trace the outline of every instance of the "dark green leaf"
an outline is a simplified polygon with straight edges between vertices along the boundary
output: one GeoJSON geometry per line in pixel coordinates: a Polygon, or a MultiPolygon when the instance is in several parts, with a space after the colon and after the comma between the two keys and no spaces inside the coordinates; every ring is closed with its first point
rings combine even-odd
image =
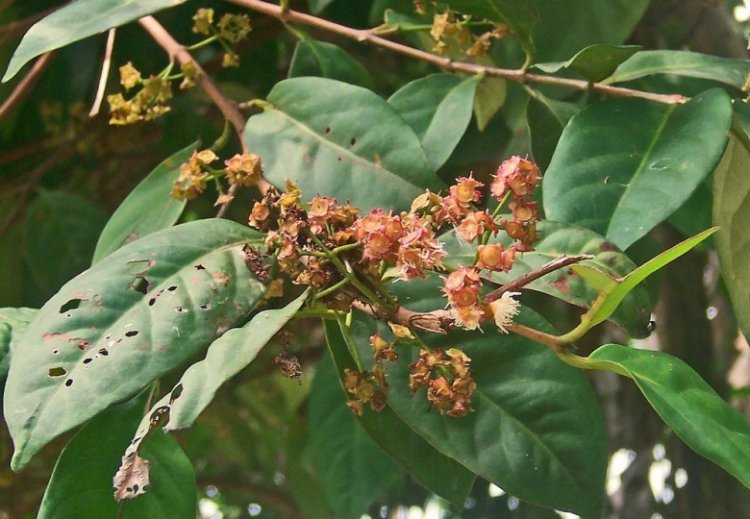
{"type": "Polygon", "coordinates": [[[288,77],[317,76],[340,81],[370,89],[374,89],[373,83],[366,69],[343,49],[333,44],[314,40],[310,38],[305,38],[297,43],[288,72],[288,77]]]}
{"type": "Polygon", "coordinates": [[[741,328],[746,337],[750,337],[750,272],[747,267],[750,263],[750,205],[747,200],[750,195],[750,142],[742,129],[736,128],[732,135],[722,160],[714,173],[713,204],[713,223],[720,227],[716,237],[716,246],[721,265],[721,270],[731,297],[735,312],[741,328]]]}
{"type": "Polygon", "coordinates": [[[504,104],[506,99],[507,87],[507,81],[501,78],[489,77],[485,77],[479,82],[474,99],[474,111],[479,131],[482,132],[487,128],[491,120],[504,104]]]}
{"type": "Polygon", "coordinates": [[[107,255],[123,245],[156,231],[172,226],[179,218],[186,204],[184,200],[178,200],[169,196],[173,184],[179,174],[179,166],[188,160],[192,152],[197,147],[195,143],[172,155],[160,164],[141,182],[135,188],[121,204],[110,218],[100,236],[94,254],[93,263],[97,262],[107,255]]]}
{"type": "Polygon", "coordinates": [[[599,232],[624,250],[681,206],[718,163],[725,147],[732,118],[731,104],[727,94],[716,88],[703,93],[684,105],[659,105],[636,99],[607,101],[593,105],[573,118],[565,129],[544,178],[543,191],[545,213],[549,219],[582,225],[599,232]]]}
{"type": "MultiPolygon", "coordinates": [[[[517,256],[512,270],[507,273],[482,273],[486,278],[498,284],[504,284],[563,255],[589,254],[594,256],[594,260],[588,260],[581,263],[618,277],[625,276],[636,269],[636,265],[613,244],[594,232],[578,226],[543,220],[538,223],[539,241],[534,244],[534,250],[517,256]]],[[[561,269],[531,282],[526,288],[544,293],[580,307],[589,308],[598,296],[596,289],[569,269],[561,269]]],[[[647,292],[642,287],[626,297],[611,319],[633,337],[646,337],[649,333],[648,326],[651,313],[651,306],[647,292]]],[[[453,231],[441,237],[447,253],[446,263],[467,265],[473,262],[476,248],[460,240],[453,231]]],[[[496,240],[507,246],[513,244],[506,234],[503,240],[496,240]]]]}
{"type": "Polygon", "coordinates": [[[592,82],[598,82],[611,75],[619,65],[641,49],[641,46],[623,46],[596,44],[584,48],[567,61],[550,63],[537,63],[533,67],[548,73],[555,73],[563,69],[570,69],[592,82]]]}
{"type": "MultiPolygon", "coordinates": [[[[461,508],[474,483],[474,475],[454,460],[440,453],[393,412],[387,407],[378,414],[366,409],[358,421],[366,431],[378,444],[385,451],[423,486],[430,491],[446,499],[461,508]]],[[[327,342],[340,377],[345,368],[357,371],[358,367],[350,355],[347,340],[351,341],[351,336],[347,330],[342,330],[337,323],[327,321],[324,323],[327,342]]]]}
{"type": "Polygon", "coordinates": [[[685,236],[692,236],[712,226],[712,201],[713,195],[711,186],[714,179],[710,176],[705,179],[679,209],[672,214],[669,219],[669,223],[685,236]]]}
{"type": "Polygon", "coordinates": [[[30,322],[38,310],[30,308],[0,308],[0,378],[4,378],[7,374],[9,367],[11,350],[24,334],[30,322]]]}
{"type": "Polygon", "coordinates": [[[585,361],[586,367],[613,371],[624,374],[632,379],[658,414],[691,449],[721,466],[746,486],[750,487],[750,422],[727,403],[688,365],[681,360],[664,353],[630,348],[614,344],[607,344],[596,350],[585,361]]]}
{"type": "Polygon", "coordinates": [[[30,207],[25,224],[25,234],[26,252],[25,265],[35,290],[24,303],[33,306],[42,303],[53,294],[69,279],[90,266],[97,239],[106,221],[106,216],[95,204],[77,195],[43,190],[30,207]]]}
{"type": "Polygon", "coordinates": [[[419,138],[432,167],[435,171],[442,166],[451,154],[465,132],[471,120],[475,94],[480,78],[476,76],[465,78],[448,74],[434,74],[408,83],[389,98],[388,102],[411,127],[419,138]]]}
{"type": "Polygon", "coordinates": [[[311,429],[309,446],[326,497],[336,512],[337,517],[346,518],[359,517],[366,512],[375,500],[384,494],[402,473],[400,469],[365,432],[347,405],[333,364],[329,358],[324,358],[317,364],[310,400],[310,421],[316,425],[311,429]]]}
{"type": "Polygon", "coordinates": [[[264,292],[264,286],[255,279],[245,264],[244,245],[251,241],[262,242],[262,235],[230,221],[210,219],[197,221],[160,231],[123,247],[65,285],[39,312],[15,349],[5,393],[5,415],[15,446],[12,468],[21,469],[39,448],[58,435],[92,417],[112,403],[124,399],[200,351],[250,313],[264,292]]]}
{"type": "Polygon", "coordinates": [[[158,11],[183,3],[185,0],[77,0],[61,7],[32,26],[25,35],[13,56],[2,81],[8,81],[30,60],[42,54],[107,30],[113,27],[118,27],[158,11]]]}
{"type": "Polygon", "coordinates": [[[250,118],[245,129],[244,139],[252,149],[262,157],[267,178],[278,187],[283,187],[286,178],[294,179],[308,199],[318,194],[334,197],[341,201],[348,200],[365,212],[376,207],[407,210],[413,199],[427,188],[438,191],[441,185],[428,160],[417,136],[389,104],[369,90],[324,78],[293,78],[278,83],[268,96],[268,105],[263,113],[250,118]]]}
{"type": "Polygon", "coordinates": [[[201,412],[211,403],[216,392],[223,383],[238,373],[253,361],[259,352],[268,342],[294,315],[306,300],[309,293],[305,292],[294,301],[282,308],[262,311],[257,314],[243,327],[230,330],[216,340],[209,346],[205,359],[194,364],[187,369],[174,389],[153,406],[151,412],[146,414],[137,434],[140,438],[149,431],[149,415],[156,409],[169,409],[169,413],[160,427],[167,431],[187,428],[191,426],[201,412]]]}
{"type": "Polygon", "coordinates": [[[314,14],[319,14],[329,5],[336,0],[308,0],[308,4],[311,12],[314,14]]]}
{"type": "MultiPolygon", "coordinates": [[[[472,360],[472,372],[477,385],[472,402],[475,412],[460,418],[445,416],[428,407],[424,389],[412,395],[408,387],[409,365],[419,356],[416,348],[400,348],[398,364],[387,368],[389,385],[388,395],[389,407],[406,423],[443,454],[457,460],[470,470],[521,499],[540,505],[576,513],[585,517],[600,517],[607,457],[607,441],[603,421],[591,387],[583,373],[562,363],[550,350],[518,335],[501,336],[493,329],[486,329],[484,333],[452,331],[445,336],[432,336],[425,338],[431,347],[460,347],[472,360]]],[[[528,326],[549,331],[549,325],[533,312],[524,311],[519,321],[528,326]]],[[[375,330],[372,325],[363,329],[353,328],[354,338],[363,353],[369,348],[368,335],[375,330]]],[[[432,283],[432,291],[439,291],[438,284],[432,283]]]]}
{"type": "Polygon", "coordinates": [[[531,150],[535,161],[543,171],[548,167],[563,130],[570,119],[581,110],[577,105],[549,98],[537,91],[531,89],[526,115],[531,141],[531,150]]]}
{"type": "Polygon", "coordinates": [[[197,503],[197,497],[193,467],[174,439],[161,433],[153,435],[145,442],[142,454],[149,462],[150,484],[145,495],[118,504],[114,499],[112,480],[120,462],[120,458],[142,416],[148,395],[145,391],[141,396],[108,409],[93,419],[74,436],[60,455],[42,501],[38,516],[39,519],[70,517],[86,518],[103,517],[119,517],[123,519],[154,518],[194,517],[197,503]]]}
{"type": "Polygon", "coordinates": [[[669,50],[640,51],[619,66],[612,76],[606,79],[605,83],[619,83],[657,74],[668,74],[716,81],[739,89],[743,88],[746,78],[750,72],[750,61],[742,59],[725,58],[687,51],[669,50]]]}

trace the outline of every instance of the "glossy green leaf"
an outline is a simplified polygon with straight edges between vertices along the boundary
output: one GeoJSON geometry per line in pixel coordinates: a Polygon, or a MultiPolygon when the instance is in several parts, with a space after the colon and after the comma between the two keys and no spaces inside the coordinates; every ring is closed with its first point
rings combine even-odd
{"type": "MultiPolygon", "coordinates": [[[[460,347],[472,360],[472,372],[477,385],[472,402],[475,412],[459,418],[442,415],[428,407],[424,388],[413,395],[408,388],[409,366],[419,356],[416,348],[400,348],[398,363],[387,367],[389,387],[388,394],[389,407],[405,422],[443,454],[456,460],[475,473],[522,500],[588,517],[600,517],[603,500],[606,463],[608,449],[605,428],[594,394],[582,371],[564,365],[549,349],[517,335],[501,335],[488,327],[484,333],[453,331],[444,336],[431,335],[423,337],[431,347],[460,347]]],[[[551,327],[537,315],[525,310],[518,320],[525,325],[548,331],[551,327]]],[[[353,328],[355,340],[364,353],[369,348],[368,335],[375,330],[353,328]]],[[[439,283],[432,283],[432,291],[439,291],[439,283]]]]}
{"type": "Polygon", "coordinates": [[[743,59],[725,58],[687,51],[671,50],[651,50],[639,52],[619,66],[612,76],[606,79],[605,83],[618,83],[658,74],[668,74],[709,80],[719,82],[741,90],[744,85],[747,77],[750,73],[750,61],[743,59]]]}
{"type": "Polygon", "coordinates": [[[149,461],[150,485],[144,494],[135,499],[117,503],[114,498],[112,480],[120,462],[120,455],[127,445],[143,413],[148,394],[144,392],[141,396],[108,409],[93,419],[74,436],[60,455],[47,488],[37,518],[44,519],[71,517],[119,517],[123,519],[190,517],[195,516],[197,496],[193,466],[174,439],[164,434],[155,434],[146,441],[141,454],[149,461]]]}
{"type": "Polygon", "coordinates": [[[24,334],[30,322],[38,310],[30,308],[0,308],[0,379],[4,378],[7,374],[9,367],[11,350],[24,334]]]}
{"type": "MultiPolygon", "coordinates": [[[[474,113],[479,131],[483,133],[492,119],[504,104],[506,99],[507,89],[507,81],[501,78],[489,77],[483,77],[476,89],[476,94],[474,98],[474,113]]],[[[490,66],[495,64],[490,62],[490,66]]]]}
{"type": "Polygon", "coordinates": [[[598,82],[608,77],[616,70],[618,66],[639,51],[643,47],[630,45],[624,46],[597,44],[584,48],[567,61],[548,63],[537,63],[533,67],[548,73],[555,73],[565,69],[570,69],[592,82],[598,82]]]}
{"type": "Polygon", "coordinates": [[[244,139],[252,149],[262,157],[266,178],[282,189],[286,178],[295,180],[308,199],[320,194],[334,197],[341,201],[348,200],[365,212],[376,207],[399,210],[408,209],[412,200],[426,188],[436,191],[442,187],[427,158],[418,137],[389,104],[369,90],[325,78],[294,78],[277,83],[268,97],[264,112],[250,118],[245,128],[244,139]]]}
{"type": "Polygon", "coordinates": [[[155,12],[178,5],[186,0],[77,0],[61,7],[32,26],[25,35],[12,57],[2,81],[8,81],[28,62],[37,56],[115,27],[123,25],[155,12]]]}
{"type": "Polygon", "coordinates": [[[166,431],[182,429],[190,427],[200,414],[211,402],[220,386],[251,363],[266,344],[294,315],[307,299],[309,293],[305,292],[292,302],[280,309],[265,310],[258,313],[246,325],[228,331],[209,346],[205,359],[194,364],[187,369],[174,389],[153,405],[151,411],[145,415],[137,434],[140,438],[148,432],[150,416],[155,410],[170,410],[167,416],[159,426],[166,431]]]}
{"type": "Polygon", "coordinates": [[[179,166],[188,160],[198,143],[194,143],[172,155],[156,167],[145,179],[141,181],[120,205],[110,218],[99,237],[94,254],[93,263],[97,262],[110,253],[128,243],[153,232],[175,225],[187,202],[183,200],[177,200],[169,195],[173,184],[179,174],[179,166]]]}
{"type": "MultiPolygon", "coordinates": [[[[470,491],[474,481],[474,475],[457,462],[439,452],[422,437],[414,431],[408,423],[397,416],[387,405],[381,412],[375,413],[368,409],[358,419],[359,423],[375,442],[425,488],[461,508],[470,491]]],[[[347,340],[352,340],[348,330],[342,330],[336,322],[326,321],[324,324],[327,342],[340,377],[346,367],[355,371],[358,367],[350,355],[347,340]]]]}
{"type": "MultiPolygon", "coordinates": [[[[512,269],[509,273],[494,272],[482,272],[485,278],[499,284],[504,284],[563,255],[587,254],[595,257],[580,263],[617,277],[623,277],[636,269],[636,265],[614,245],[595,232],[579,226],[543,220],[538,223],[539,241],[535,243],[533,251],[517,255],[512,269]]],[[[558,270],[531,282],[525,288],[541,292],[583,308],[590,308],[598,296],[596,289],[574,272],[567,268],[558,270]]],[[[648,326],[651,313],[651,305],[645,288],[638,288],[625,297],[617,311],[609,317],[632,337],[646,337],[649,333],[648,326]]],[[[469,265],[473,262],[476,248],[460,239],[452,231],[441,237],[447,253],[445,263],[469,265]]],[[[509,246],[513,243],[504,233],[501,240],[491,239],[509,246]]]]}
{"type": "Polygon", "coordinates": [[[25,223],[25,243],[26,247],[25,266],[34,288],[34,293],[23,303],[32,306],[41,305],[69,279],[90,266],[96,242],[106,221],[105,213],[95,204],[78,195],[61,192],[41,190],[28,211],[25,223]]]}
{"type": "Polygon", "coordinates": [[[649,5],[650,0],[557,0],[553,1],[543,0],[533,0],[528,2],[538,15],[538,21],[533,30],[532,37],[536,44],[539,61],[560,61],[565,60],[587,46],[597,44],[620,45],[630,36],[649,5]]]}
{"type": "Polygon", "coordinates": [[[433,170],[439,169],[449,157],[464,134],[471,120],[475,94],[481,78],[477,76],[465,78],[449,74],[433,74],[406,84],[388,99],[388,103],[392,106],[414,131],[420,140],[433,170]]]}
{"type": "Polygon", "coordinates": [[[598,268],[582,264],[571,266],[572,269],[595,289],[600,293],[597,299],[588,312],[581,317],[581,325],[568,335],[573,336],[579,336],[591,327],[609,318],[628,294],[649,276],[689,251],[717,231],[717,228],[712,228],[681,242],[648,261],[624,277],[616,277],[602,271],[598,268]]]}
{"type": "Polygon", "coordinates": [[[632,378],[656,412],[691,449],[721,466],[746,486],[750,487],[750,422],[720,397],[690,366],[679,359],[665,353],[631,348],[615,344],[606,344],[595,351],[584,361],[587,368],[622,372],[632,378]]]}
{"type": "Polygon", "coordinates": [[[533,158],[544,172],[548,167],[562,133],[569,120],[581,110],[577,105],[549,98],[535,90],[530,90],[530,95],[527,107],[526,118],[529,130],[533,158]]]}
{"type": "Polygon", "coordinates": [[[306,37],[297,43],[289,68],[288,77],[317,76],[340,81],[370,89],[374,89],[373,83],[366,69],[343,49],[333,44],[319,41],[306,37]]]}
{"type": "Polygon", "coordinates": [[[244,245],[252,241],[262,243],[262,236],[244,226],[224,220],[210,219],[188,223],[160,231],[123,247],[69,282],[39,312],[16,347],[6,386],[4,412],[15,447],[12,468],[21,469],[34,454],[51,439],[90,418],[111,404],[132,395],[151,381],[178,366],[248,315],[263,294],[264,288],[245,265],[244,245]]]}
{"type": "Polygon", "coordinates": [[[339,518],[354,518],[366,513],[375,500],[383,495],[403,472],[366,433],[348,406],[333,364],[329,358],[324,358],[317,364],[310,400],[310,421],[316,425],[310,431],[309,448],[327,499],[339,518]]]}
{"type": "Polygon", "coordinates": [[[508,26],[517,35],[526,54],[526,65],[533,63],[536,52],[534,41],[531,36],[532,30],[537,19],[537,14],[532,6],[527,2],[520,2],[513,0],[452,0],[450,4],[451,8],[462,13],[472,15],[477,18],[485,19],[508,26]]]}
{"type": "Polygon", "coordinates": [[[598,232],[624,250],[681,206],[718,163],[725,148],[732,119],[731,102],[723,90],[714,89],[703,93],[684,105],[661,105],[633,99],[608,101],[591,106],[572,119],[564,131],[543,181],[544,210],[549,219],[582,225],[598,232]]]}
{"type": "Polygon", "coordinates": [[[750,263],[750,205],[747,200],[750,195],[750,141],[741,129],[737,128],[732,135],[722,160],[714,173],[713,204],[713,223],[719,227],[716,237],[716,246],[720,261],[722,275],[725,280],[741,329],[746,336],[750,338],[750,272],[748,268],[750,263]]]}

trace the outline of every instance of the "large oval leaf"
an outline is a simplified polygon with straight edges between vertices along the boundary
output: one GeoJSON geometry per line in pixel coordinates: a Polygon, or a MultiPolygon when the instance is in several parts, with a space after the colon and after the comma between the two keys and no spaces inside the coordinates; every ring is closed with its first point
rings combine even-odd
{"type": "Polygon", "coordinates": [[[123,245],[151,233],[173,225],[179,218],[186,204],[186,200],[178,200],[168,195],[179,174],[179,166],[188,160],[196,145],[195,143],[172,155],[156,167],[144,180],[140,182],[120,205],[110,218],[103,230],[97,243],[93,259],[94,263],[123,245]]]}
{"type": "Polygon", "coordinates": [[[615,344],[607,344],[594,351],[584,362],[587,367],[624,373],[630,376],[658,414],[691,449],[718,464],[746,486],[750,487],[750,422],[727,403],[688,365],[679,359],[664,353],[630,348],[615,344]]]}
{"type": "Polygon", "coordinates": [[[65,285],[39,312],[16,347],[6,386],[4,406],[6,420],[15,446],[12,467],[17,470],[23,467],[35,452],[54,437],[92,417],[109,405],[130,396],[155,378],[169,371],[201,350],[247,315],[263,294],[264,288],[245,265],[243,247],[248,241],[263,240],[258,233],[233,222],[212,219],[197,221],[160,231],[123,247],[65,285]]]}
{"type": "Polygon", "coordinates": [[[426,188],[438,190],[442,187],[427,158],[417,136],[389,104],[369,90],[329,79],[308,77],[289,79],[278,83],[270,93],[263,113],[250,118],[246,126],[244,137],[250,148],[262,157],[267,179],[282,188],[286,178],[294,179],[309,199],[317,194],[335,197],[341,201],[348,200],[364,211],[377,207],[407,210],[412,200],[426,188]]]}
{"type": "Polygon", "coordinates": [[[595,104],[573,118],[564,131],[543,181],[544,210],[549,219],[582,225],[598,232],[624,250],[680,207],[718,163],[725,148],[732,119],[731,103],[725,91],[714,89],[703,93],[684,105],[659,105],[641,100],[616,100],[595,104]]]}
{"type": "Polygon", "coordinates": [[[601,44],[596,44],[584,48],[567,61],[547,63],[537,63],[533,67],[548,73],[556,73],[563,69],[570,69],[592,82],[598,82],[611,75],[619,65],[641,49],[641,46],[621,46],[601,44]]]}
{"type": "Polygon", "coordinates": [[[388,102],[411,127],[418,136],[433,169],[438,170],[449,157],[464,134],[471,120],[475,94],[481,77],[475,76],[464,78],[449,74],[434,74],[411,82],[400,89],[389,98],[388,102]]]}
{"type": "Polygon", "coordinates": [[[374,85],[366,69],[343,49],[331,43],[317,41],[309,37],[305,37],[296,45],[289,68],[288,77],[317,76],[341,81],[366,88],[373,89],[374,85]]]}
{"type": "Polygon", "coordinates": [[[714,173],[714,186],[713,221],[719,228],[716,237],[716,245],[721,265],[722,275],[726,282],[741,329],[746,336],[750,338],[750,271],[748,267],[750,260],[750,206],[748,202],[750,195],[750,140],[739,127],[732,136],[722,161],[714,173]]]}
{"type": "MultiPolygon", "coordinates": [[[[591,230],[579,226],[544,220],[538,223],[539,240],[532,251],[517,255],[513,269],[507,273],[483,271],[485,278],[499,284],[504,284],[563,255],[574,255],[585,254],[595,256],[592,260],[581,262],[616,277],[623,277],[636,269],[636,265],[613,244],[591,230]]],[[[589,308],[599,294],[594,287],[570,269],[561,269],[531,282],[526,288],[544,293],[580,307],[589,308]]],[[[649,333],[648,326],[651,313],[651,306],[648,294],[642,286],[628,294],[610,319],[634,337],[646,337],[649,333]]],[[[460,239],[452,231],[441,237],[447,253],[446,262],[467,265],[473,262],[476,248],[460,239]]],[[[492,239],[508,246],[513,242],[503,233],[500,240],[492,239]]]]}
{"type": "Polygon", "coordinates": [[[49,519],[67,517],[119,517],[123,519],[190,517],[194,516],[197,500],[194,471],[191,463],[174,439],[161,433],[153,435],[144,443],[142,454],[149,462],[150,484],[145,495],[119,504],[114,500],[112,479],[120,462],[120,458],[141,418],[149,394],[145,390],[140,396],[122,404],[112,407],[93,419],[74,436],[60,455],[45,493],[39,510],[38,519],[49,519]]]}
{"type": "MultiPolygon", "coordinates": [[[[607,451],[607,440],[603,421],[591,387],[582,371],[564,365],[550,350],[527,339],[514,335],[500,336],[494,329],[486,329],[484,333],[453,331],[444,336],[431,335],[425,339],[431,347],[460,347],[472,360],[472,371],[477,385],[472,402],[475,412],[460,418],[445,416],[429,409],[423,389],[412,396],[409,387],[409,364],[418,358],[417,348],[400,348],[398,363],[387,368],[389,385],[388,406],[405,422],[443,454],[456,460],[473,472],[523,500],[561,510],[570,511],[586,517],[600,517],[603,498],[607,451]]],[[[353,327],[353,333],[364,358],[369,346],[368,335],[374,331],[374,321],[368,327],[353,327]]],[[[538,329],[551,330],[543,319],[525,310],[518,321],[538,329]]],[[[431,283],[433,292],[439,290],[437,283],[431,283]]]]}
{"type": "Polygon", "coordinates": [[[562,133],[569,120],[580,111],[579,107],[572,103],[560,101],[545,96],[540,92],[528,88],[529,98],[526,114],[526,118],[529,131],[530,143],[533,158],[543,171],[548,167],[562,133]]]}
{"type": "Polygon", "coordinates": [[[33,25],[25,35],[12,57],[2,81],[7,81],[13,77],[23,65],[37,56],[109,29],[123,25],[160,10],[178,5],[186,0],[76,0],[52,13],[33,25]]]}
{"type": "Polygon", "coordinates": [[[611,77],[606,79],[603,83],[618,83],[658,74],[668,74],[716,81],[733,87],[737,89],[742,89],[750,72],[750,60],[725,58],[687,51],[667,50],[651,50],[639,52],[620,65],[611,77]]]}

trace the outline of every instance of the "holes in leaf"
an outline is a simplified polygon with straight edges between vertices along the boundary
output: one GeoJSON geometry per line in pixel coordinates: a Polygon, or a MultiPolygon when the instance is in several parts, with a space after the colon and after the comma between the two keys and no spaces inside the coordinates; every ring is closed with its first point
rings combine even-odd
{"type": "Polygon", "coordinates": [[[64,384],[65,384],[66,387],[68,387],[72,386],[73,382],[73,379],[67,379],[64,384]]]}
{"type": "Polygon", "coordinates": [[[83,364],[89,364],[94,359],[90,358],[87,358],[83,360],[83,364]]]}
{"type": "Polygon", "coordinates": [[[176,291],[178,287],[176,285],[172,285],[167,288],[168,291],[172,292],[176,291]]]}
{"type": "Polygon", "coordinates": [[[200,309],[205,311],[210,310],[211,306],[210,303],[206,303],[199,305],[199,307],[200,309]]]}
{"type": "Polygon", "coordinates": [[[106,348],[102,348],[98,350],[98,353],[103,356],[108,356],[108,351],[106,348]]]}
{"type": "Polygon", "coordinates": [[[354,146],[355,145],[357,141],[355,137],[352,137],[350,141],[350,146],[354,146]]]}
{"type": "Polygon", "coordinates": [[[126,338],[127,337],[133,337],[137,335],[138,335],[139,331],[135,330],[132,330],[125,333],[126,338]]]}
{"type": "Polygon", "coordinates": [[[55,355],[59,354],[59,350],[60,349],[56,348],[52,350],[52,354],[55,355]]]}
{"type": "Polygon", "coordinates": [[[170,405],[176,400],[180,397],[183,391],[183,386],[182,384],[178,384],[173,390],[171,393],[170,398],[170,405]]]}
{"type": "Polygon", "coordinates": [[[177,306],[175,309],[176,312],[181,313],[186,313],[187,311],[188,310],[181,306],[177,306]]]}
{"type": "Polygon", "coordinates": [[[63,376],[67,374],[67,372],[64,368],[57,366],[59,367],[54,367],[49,369],[48,372],[49,377],[53,378],[63,376]]]}
{"type": "Polygon", "coordinates": [[[148,279],[143,276],[136,276],[130,286],[131,289],[142,294],[147,294],[150,286],[148,279]]]}
{"type": "Polygon", "coordinates": [[[323,133],[323,135],[327,135],[331,133],[331,129],[330,127],[326,127],[323,133]]]}
{"type": "Polygon", "coordinates": [[[148,301],[148,304],[149,306],[153,306],[155,304],[156,300],[155,296],[148,301]]]}
{"type": "Polygon", "coordinates": [[[134,275],[140,275],[144,273],[150,269],[154,265],[154,261],[145,259],[143,260],[132,260],[127,262],[127,268],[130,273],[134,275]]]}
{"type": "Polygon", "coordinates": [[[206,270],[206,267],[201,264],[198,264],[194,266],[196,270],[202,271],[200,270],[206,270]]]}
{"type": "Polygon", "coordinates": [[[59,312],[61,314],[78,308],[83,300],[79,298],[75,298],[69,300],[60,307],[59,312]]]}

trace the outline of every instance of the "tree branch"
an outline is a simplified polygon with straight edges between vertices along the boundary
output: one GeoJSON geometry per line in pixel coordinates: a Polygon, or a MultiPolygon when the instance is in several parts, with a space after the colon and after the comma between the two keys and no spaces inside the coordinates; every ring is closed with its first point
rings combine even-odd
{"type": "Polygon", "coordinates": [[[27,74],[16,86],[9,96],[0,106],[0,122],[12,113],[28,94],[35,83],[49,64],[54,52],[48,52],[43,55],[35,62],[33,66],[27,74]]]}
{"type": "Polygon", "coordinates": [[[361,42],[377,46],[430,63],[449,71],[498,77],[519,83],[539,83],[585,91],[591,89],[601,94],[622,97],[640,98],[667,104],[677,104],[686,102],[689,98],[676,94],[661,94],[597,83],[591,84],[587,81],[529,73],[522,69],[504,69],[456,61],[389,40],[377,35],[373,30],[355,29],[304,13],[290,10],[285,11],[279,6],[260,0],[227,0],[230,2],[278,19],[285,22],[294,22],[310,26],[361,42]]]}

